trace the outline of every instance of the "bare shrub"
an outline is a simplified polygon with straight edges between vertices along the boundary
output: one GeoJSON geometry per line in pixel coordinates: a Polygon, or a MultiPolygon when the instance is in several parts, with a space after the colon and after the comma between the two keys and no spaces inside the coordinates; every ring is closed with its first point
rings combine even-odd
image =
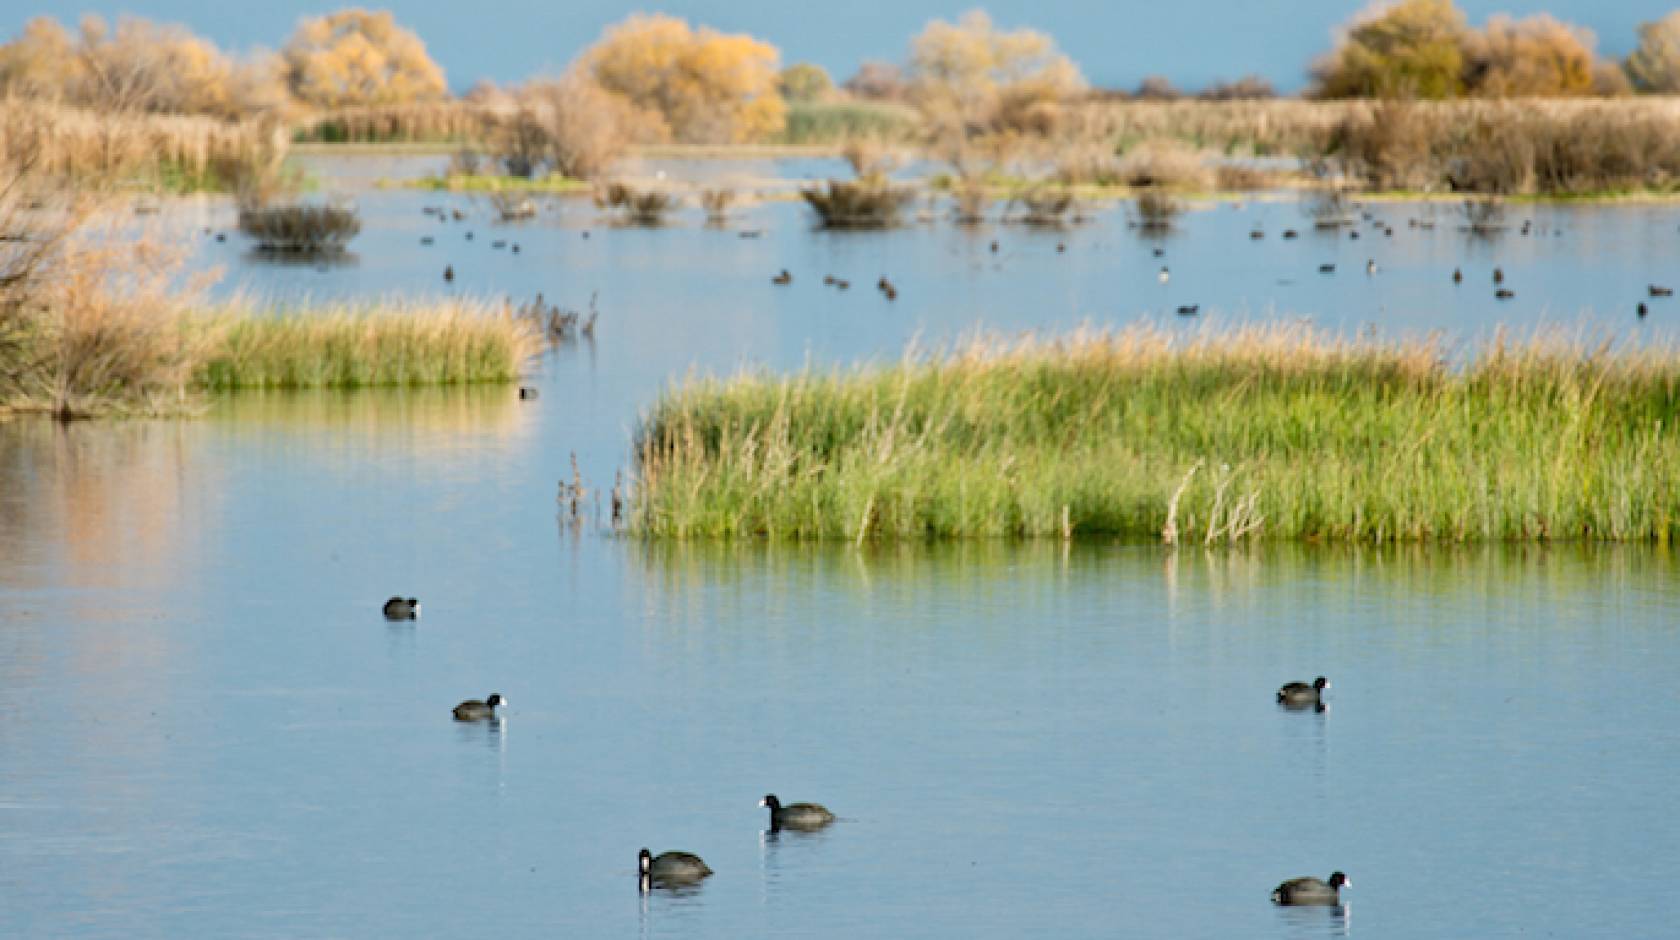
{"type": "Polygon", "coordinates": [[[1031,225],[1049,226],[1066,224],[1078,218],[1078,202],[1073,192],[1065,187],[1043,184],[1031,186],[1014,198],[1025,210],[1019,220],[1031,225]]]}
{"type": "Polygon", "coordinates": [[[913,189],[893,185],[883,174],[872,174],[853,181],[829,180],[822,186],[802,188],[801,195],[817,214],[825,228],[883,228],[898,224],[901,213],[916,197],[913,189]]]}
{"type": "Polygon", "coordinates": [[[1125,183],[1125,171],[1112,146],[1106,142],[1086,140],[1061,147],[1055,161],[1055,176],[1058,181],[1070,185],[1087,185],[1110,186],[1125,183]]]}
{"type": "Polygon", "coordinates": [[[22,170],[14,165],[0,167],[0,409],[48,412],[63,420],[109,411],[153,413],[187,406],[187,385],[208,335],[189,326],[183,314],[204,283],[180,281],[179,273],[184,251],[154,236],[134,237],[113,214],[100,214],[92,200],[34,188],[22,170]]]}
{"type": "Polygon", "coordinates": [[[1505,225],[1505,207],[1503,201],[1495,197],[1485,197],[1473,199],[1467,199],[1459,206],[1470,231],[1479,234],[1487,234],[1503,229],[1505,225]]]}
{"type": "Polygon", "coordinates": [[[1351,112],[1340,122],[1330,147],[1338,151],[1347,170],[1371,187],[1381,189],[1427,189],[1440,179],[1439,167],[1435,161],[1432,144],[1436,137],[1425,105],[1403,101],[1382,101],[1369,112],[1351,112]]]}
{"type": "Polygon", "coordinates": [[[959,224],[972,225],[984,221],[985,211],[991,200],[989,191],[983,180],[976,177],[969,176],[957,178],[953,183],[951,189],[953,200],[954,218],[959,224]]]}
{"type": "Polygon", "coordinates": [[[1136,220],[1137,225],[1145,230],[1159,231],[1169,229],[1178,215],[1183,211],[1182,203],[1165,190],[1158,187],[1150,187],[1139,192],[1135,200],[1136,220]]]}
{"type": "Polygon", "coordinates": [[[721,224],[727,221],[731,207],[737,202],[738,194],[734,188],[720,186],[703,189],[700,195],[700,203],[706,214],[709,222],[713,224],[721,224]]]}
{"type": "Polygon", "coordinates": [[[1254,166],[1244,164],[1224,163],[1215,167],[1214,176],[1216,190],[1227,192],[1239,192],[1261,190],[1275,185],[1276,181],[1273,174],[1254,166]]]}
{"type": "Polygon", "coordinates": [[[607,172],[622,156],[650,118],[623,99],[608,92],[579,72],[557,80],[533,82],[516,91],[512,110],[492,118],[489,136],[492,150],[513,175],[528,177],[543,167],[568,178],[589,180],[607,172]]]}
{"type": "Polygon", "coordinates": [[[670,193],[656,188],[642,189],[618,181],[596,186],[593,198],[597,207],[619,212],[624,221],[637,225],[652,226],[661,224],[666,213],[677,205],[679,201],[670,193]]]}
{"type": "Polygon", "coordinates": [[[287,253],[340,253],[360,229],[359,214],[349,205],[322,205],[296,204],[271,206],[253,204],[239,208],[238,223],[241,231],[254,240],[258,250],[287,253]]]}

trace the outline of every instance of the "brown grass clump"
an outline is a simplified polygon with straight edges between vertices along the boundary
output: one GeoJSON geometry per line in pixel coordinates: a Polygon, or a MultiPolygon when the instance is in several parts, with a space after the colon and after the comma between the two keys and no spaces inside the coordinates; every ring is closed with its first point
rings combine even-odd
{"type": "Polygon", "coordinates": [[[714,224],[721,224],[727,221],[731,207],[737,202],[738,194],[734,188],[720,186],[702,189],[699,201],[707,216],[708,222],[714,224]]]}
{"type": "Polygon", "coordinates": [[[339,253],[360,230],[359,216],[354,208],[348,206],[292,204],[275,206],[255,205],[241,207],[238,216],[239,229],[254,240],[259,250],[287,253],[339,253]]]}
{"type": "Polygon", "coordinates": [[[818,215],[823,225],[830,228],[882,228],[896,225],[902,212],[915,198],[914,190],[892,184],[883,174],[872,174],[853,181],[829,180],[823,186],[803,188],[800,194],[818,215]]]}
{"type": "Polygon", "coordinates": [[[626,221],[637,225],[652,226],[661,224],[666,213],[678,205],[678,200],[671,193],[658,189],[639,189],[623,182],[617,181],[597,186],[594,192],[594,201],[598,208],[618,211],[626,221]]]}
{"type": "Polygon", "coordinates": [[[1260,190],[1270,188],[1277,183],[1274,175],[1257,167],[1240,164],[1219,164],[1214,171],[1214,187],[1222,192],[1240,192],[1260,190]]]}
{"type": "Polygon", "coordinates": [[[1162,138],[1146,141],[1126,153],[1119,161],[1118,173],[1121,180],[1132,187],[1167,187],[1195,190],[1205,190],[1209,187],[1211,174],[1205,161],[1195,147],[1180,141],[1162,138]]]}
{"type": "Polygon", "coordinates": [[[1138,226],[1145,229],[1158,231],[1170,228],[1178,215],[1182,213],[1184,206],[1171,193],[1158,187],[1152,187],[1142,190],[1136,197],[1135,204],[1138,226]]]}
{"type": "Polygon", "coordinates": [[[1027,224],[1048,226],[1063,225],[1078,219],[1079,207],[1078,200],[1072,191],[1064,187],[1044,184],[1040,184],[1029,187],[1013,199],[1025,209],[1019,220],[1027,224]]]}

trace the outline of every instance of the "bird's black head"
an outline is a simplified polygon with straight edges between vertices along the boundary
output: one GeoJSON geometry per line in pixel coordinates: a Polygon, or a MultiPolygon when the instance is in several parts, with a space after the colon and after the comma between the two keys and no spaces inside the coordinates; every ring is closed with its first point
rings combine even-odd
{"type": "Polygon", "coordinates": [[[503,697],[498,693],[493,693],[486,699],[486,705],[492,708],[500,707],[503,703],[503,697]]]}
{"type": "Polygon", "coordinates": [[[773,794],[768,794],[760,801],[760,806],[767,807],[774,812],[780,809],[781,805],[777,796],[773,794]]]}
{"type": "Polygon", "coordinates": [[[1318,676],[1313,683],[1315,689],[1322,691],[1323,690],[1330,687],[1329,680],[1323,676],[1318,676]]]}
{"type": "Polygon", "coordinates": [[[1340,871],[1336,871],[1330,877],[1328,881],[1329,886],[1335,889],[1339,889],[1345,886],[1351,885],[1351,882],[1345,874],[1340,871]]]}

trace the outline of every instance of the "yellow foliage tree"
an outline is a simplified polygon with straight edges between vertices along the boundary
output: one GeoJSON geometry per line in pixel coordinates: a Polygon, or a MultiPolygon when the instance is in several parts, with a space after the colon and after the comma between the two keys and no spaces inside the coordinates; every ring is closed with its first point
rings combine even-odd
{"type": "Polygon", "coordinates": [[[408,104],[443,99],[447,93],[443,71],[430,57],[423,42],[413,32],[397,25],[391,12],[351,8],[320,17],[303,19],[282,51],[287,86],[298,100],[317,107],[408,104]]]}
{"type": "Polygon", "coordinates": [[[1048,35],[1031,29],[999,30],[984,11],[974,10],[964,14],[956,24],[934,19],[912,40],[910,62],[910,92],[913,100],[937,122],[954,121],[975,130],[1019,124],[1035,107],[1051,105],[1086,88],[1081,72],[1048,35]]]}
{"type": "Polygon", "coordinates": [[[1520,21],[1501,14],[1491,17],[1485,29],[1468,35],[1465,48],[1466,84],[1473,94],[1494,97],[1594,95],[1595,91],[1594,38],[1589,31],[1562,23],[1543,13],[1520,21]]]}
{"type": "Polygon", "coordinates": [[[1641,24],[1638,30],[1639,44],[1626,63],[1626,70],[1635,87],[1642,91],[1658,93],[1680,93],[1680,10],[1676,10],[1658,20],[1641,24]]]}
{"type": "Polygon", "coordinates": [[[786,104],[777,90],[779,52],[774,46],[743,34],[724,34],[709,28],[693,29],[683,20],[665,15],[636,15],[607,30],[599,41],[583,54],[580,65],[602,89],[624,97],[633,106],[659,114],[671,139],[695,143],[748,142],[778,133],[785,124],[786,104]]]}
{"type": "Polygon", "coordinates": [[[132,18],[121,19],[113,31],[99,16],[85,17],[75,38],[54,20],[42,17],[30,22],[18,39],[0,48],[0,90],[25,96],[50,98],[85,107],[117,111],[129,110],[239,117],[276,107],[283,99],[269,58],[258,55],[237,63],[208,42],[181,27],[132,18]]]}
{"type": "Polygon", "coordinates": [[[1464,14],[1449,0],[1402,0],[1394,4],[1378,3],[1357,14],[1336,48],[1313,67],[1320,97],[1411,97],[1437,99],[1457,97],[1463,90],[1464,46],[1467,30],[1464,14]]]}

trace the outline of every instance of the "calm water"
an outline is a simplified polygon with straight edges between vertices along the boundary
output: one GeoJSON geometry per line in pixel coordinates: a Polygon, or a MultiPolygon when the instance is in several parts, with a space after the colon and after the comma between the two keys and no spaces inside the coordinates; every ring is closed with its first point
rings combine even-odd
{"type": "MultiPolygon", "coordinates": [[[[250,264],[235,245],[204,241],[235,287],[349,297],[402,289],[452,256],[463,286],[545,294],[580,306],[600,291],[598,339],[544,357],[533,403],[505,388],[237,397],[198,421],[0,426],[0,936],[1022,936],[1663,936],[1676,918],[1679,832],[1666,809],[1680,749],[1680,571],[1666,550],[1517,547],[1383,551],[1274,547],[1210,553],[1115,543],[869,547],[642,545],[563,520],[553,498],[575,452],[588,485],[609,487],[637,409],[682,369],[892,355],[908,336],[1129,318],[1125,291],[1153,292],[1155,260],[1115,216],[1059,235],[1004,227],[968,237],[943,225],[848,237],[809,233],[797,206],[771,203],[747,216],[756,240],[686,222],[658,232],[604,229],[578,204],[517,230],[521,256],[442,239],[467,227],[426,221],[413,194],[371,193],[358,265],[326,271],[250,264]],[[642,846],[700,852],[718,873],[694,893],[637,896],[634,853],[642,846]],[[1343,911],[1278,911],[1266,897],[1281,879],[1340,868],[1354,878],[1343,911]],[[767,792],[825,803],[844,818],[824,834],[768,836],[757,799],[767,792]],[[1327,715],[1281,713],[1271,701],[1277,684],[1322,673],[1335,682],[1327,715]],[[497,690],[512,702],[500,726],[454,724],[447,709],[497,690]],[[424,599],[418,624],[385,624],[377,605],[398,591],[424,599]],[[883,269],[903,291],[891,306],[869,287],[883,269]],[[817,283],[829,270],[858,282],[844,295],[817,283]],[[791,289],[767,283],[780,266],[796,271],[791,289]]],[[[1519,287],[1553,282],[1585,299],[1657,280],[1677,223],[1673,210],[1562,211],[1564,236],[1481,244],[1519,287]]],[[[1455,300],[1439,269],[1467,242],[1443,226],[1430,235],[1397,228],[1382,273],[1296,278],[1330,321],[1353,328],[1386,303],[1419,320],[1488,324],[1526,309],[1455,300]],[[1441,299],[1439,310],[1400,305],[1407,291],[1441,299]]],[[[1194,213],[1168,245],[1173,301],[1183,281],[1297,310],[1272,270],[1348,243],[1247,241],[1251,221],[1295,211],[1272,204],[1194,213]]]]}

